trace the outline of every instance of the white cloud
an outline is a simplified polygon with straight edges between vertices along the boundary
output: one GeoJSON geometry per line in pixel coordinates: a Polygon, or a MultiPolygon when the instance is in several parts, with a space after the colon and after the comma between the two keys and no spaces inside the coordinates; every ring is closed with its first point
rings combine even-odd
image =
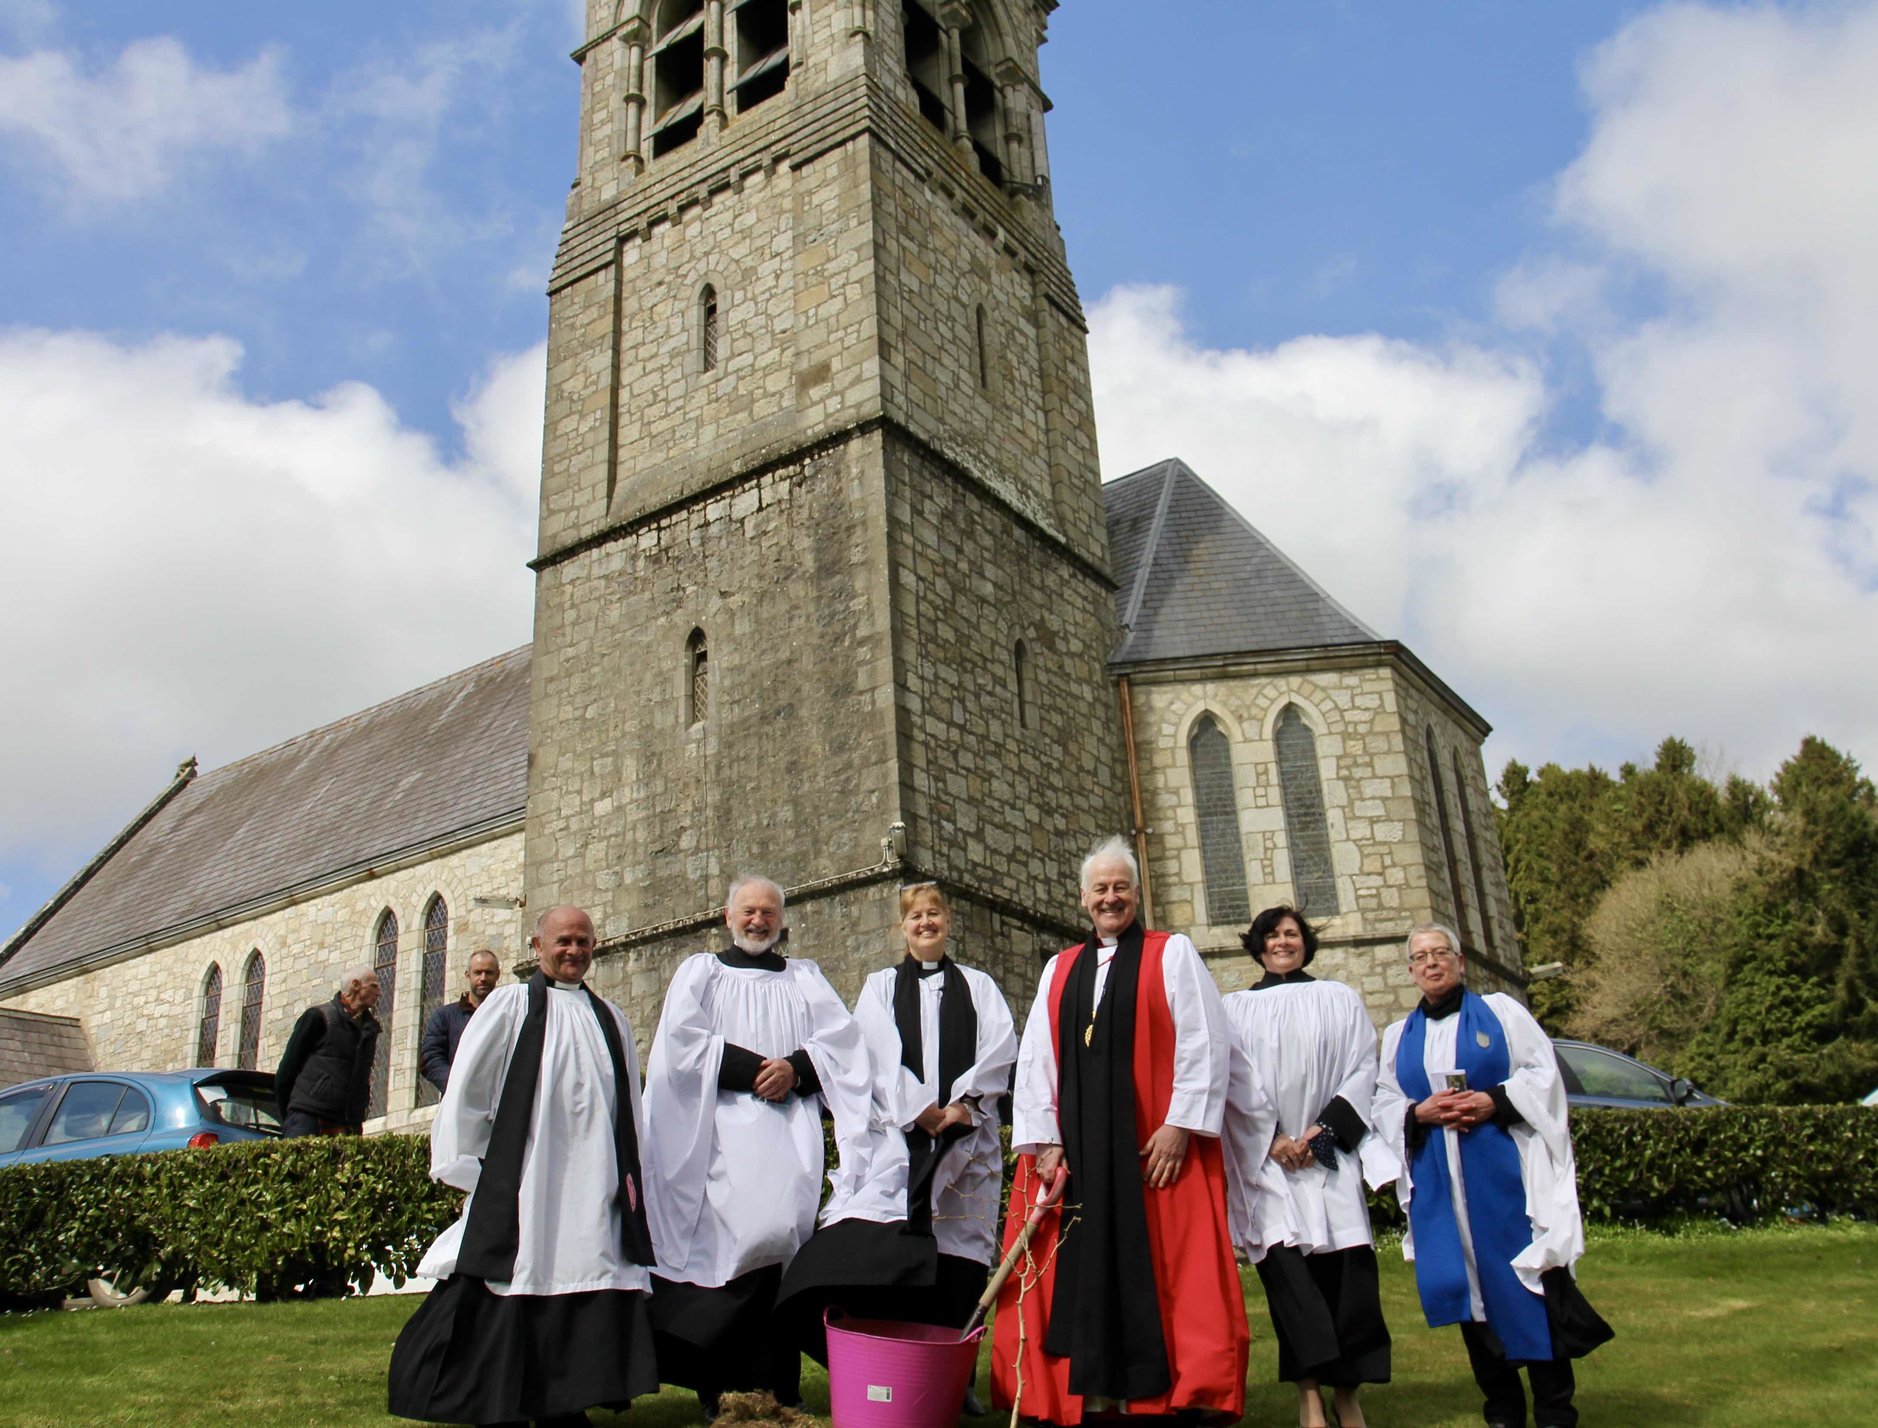
{"type": "Polygon", "coordinates": [[[1200,349],[1184,334],[1170,293],[1117,291],[1092,308],[1092,363],[1108,474],[1180,453],[1338,597],[1386,636],[1403,638],[1502,728],[1495,757],[1580,759],[1616,745],[1641,758],[1668,732],[1729,750],[1762,776],[1812,730],[1872,763],[1878,747],[1878,533],[1878,227],[1878,6],[1721,10],[1679,5],[1642,17],[1598,50],[1585,70],[1594,123],[1588,145],[1557,183],[1558,250],[1529,253],[1500,286],[1501,332],[1444,350],[1367,337],[1298,339],[1263,353],[1200,349]],[[1534,339],[1573,343],[1589,357],[1609,435],[1561,453],[1547,441],[1545,368],[1528,358],[1534,339]]]}
{"type": "Polygon", "coordinates": [[[171,183],[186,165],[216,151],[250,157],[290,131],[294,120],[278,55],[268,49],[244,65],[224,71],[196,64],[182,44],[171,38],[151,38],[129,44],[108,68],[87,74],[69,53],[43,50],[16,57],[0,56],[0,134],[10,135],[15,153],[41,162],[57,180],[59,191],[76,206],[120,204],[150,197],[171,183]]]}
{"type": "Polygon", "coordinates": [[[527,640],[533,582],[523,563],[532,554],[545,348],[497,358],[457,408],[465,454],[446,460],[430,437],[406,427],[373,388],[351,382],[309,401],[257,401],[239,389],[240,347],[231,340],[168,338],[128,345],[98,335],[17,330],[0,334],[0,408],[10,412],[6,463],[0,469],[0,657],[8,676],[0,685],[1,860],[23,857],[53,869],[72,864],[159,788],[175,763],[193,751],[212,767],[527,640]]]}

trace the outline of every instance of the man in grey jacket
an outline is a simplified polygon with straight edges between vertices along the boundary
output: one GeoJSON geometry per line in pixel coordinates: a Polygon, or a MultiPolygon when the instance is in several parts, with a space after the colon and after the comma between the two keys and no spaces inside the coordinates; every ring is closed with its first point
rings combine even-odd
{"type": "Polygon", "coordinates": [[[283,1115],[282,1131],[285,1136],[360,1134],[367,1107],[373,1057],[380,1028],[373,1011],[380,995],[380,984],[373,968],[361,966],[349,970],[341,976],[333,999],[309,1008],[298,1019],[276,1071],[276,1096],[283,1115]]]}
{"type": "Polygon", "coordinates": [[[458,1045],[471,1016],[499,981],[502,970],[497,955],[487,948],[471,953],[466,970],[466,990],[457,1001],[438,1007],[428,1019],[420,1043],[420,1066],[423,1076],[440,1092],[445,1090],[458,1045]]]}

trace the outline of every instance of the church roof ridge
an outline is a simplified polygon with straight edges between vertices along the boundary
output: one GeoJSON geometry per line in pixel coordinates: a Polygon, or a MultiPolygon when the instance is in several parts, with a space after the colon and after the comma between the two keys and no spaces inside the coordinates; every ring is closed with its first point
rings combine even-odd
{"type": "Polygon", "coordinates": [[[1330,594],[1180,458],[1170,457],[1103,485],[1122,637],[1109,662],[1117,666],[1164,660],[1376,643],[1383,638],[1330,594]]]}
{"type": "Polygon", "coordinates": [[[20,990],[174,941],[196,929],[260,916],[296,890],[353,882],[401,862],[415,850],[477,841],[519,827],[525,805],[532,646],[521,646],[190,779],[182,777],[85,866],[87,870],[12,938],[0,967],[0,993],[20,990]]]}

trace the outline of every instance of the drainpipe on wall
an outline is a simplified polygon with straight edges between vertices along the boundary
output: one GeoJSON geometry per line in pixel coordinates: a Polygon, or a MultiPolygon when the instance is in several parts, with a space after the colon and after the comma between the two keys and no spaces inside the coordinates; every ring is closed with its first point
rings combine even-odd
{"type": "Polygon", "coordinates": [[[1131,811],[1136,858],[1140,866],[1141,892],[1141,920],[1143,926],[1153,927],[1154,919],[1147,837],[1143,808],[1133,720],[1129,676],[1122,675],[1118,685],[1131,800],[1131,811]]]}

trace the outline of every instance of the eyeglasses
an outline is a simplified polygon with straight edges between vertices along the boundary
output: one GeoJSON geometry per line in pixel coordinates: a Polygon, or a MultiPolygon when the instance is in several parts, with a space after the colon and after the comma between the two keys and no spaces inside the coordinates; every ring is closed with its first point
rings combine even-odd
{"type": "Polygon", "coordinates": [[[1410,953],[1406,959],[1411,967],[1425,966],[1431,960],[1449,961],[1456,960],[1457,955],[1452,949],[1431,950],[1418,950],[1410,953]]]}

